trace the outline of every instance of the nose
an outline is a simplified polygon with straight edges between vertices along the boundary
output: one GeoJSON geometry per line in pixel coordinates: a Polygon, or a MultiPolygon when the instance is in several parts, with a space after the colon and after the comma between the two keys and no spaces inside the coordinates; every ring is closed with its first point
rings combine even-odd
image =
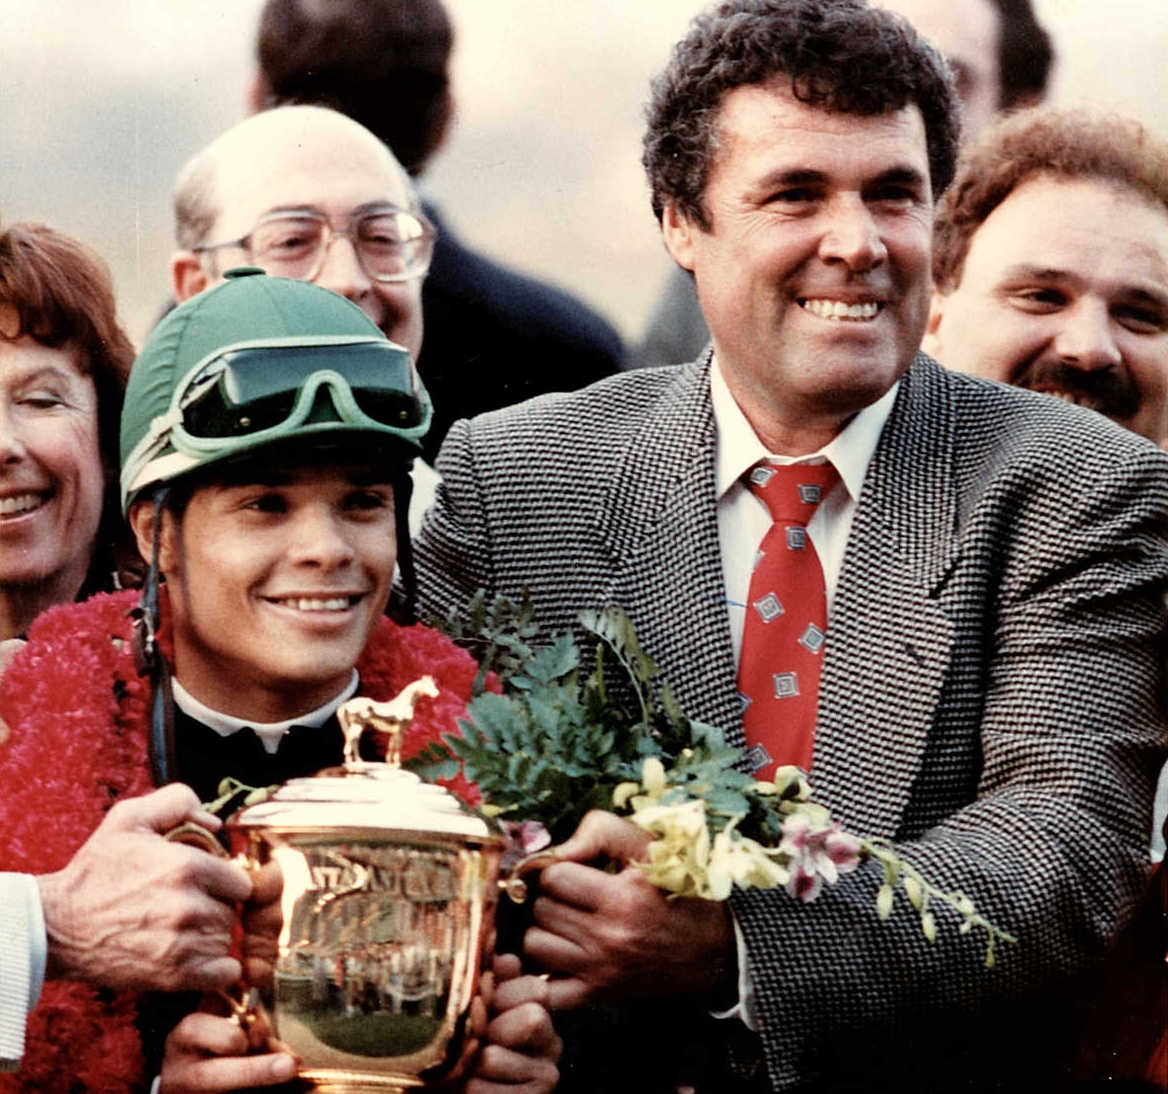
{"type": "Polygon", "coordinates": [[[354,561],[356,554],[340,514],[330,506],[322,504],[306,507],[298,513],[294,526],[289,553],[290,559],[295,563],[330,573],[345,568],[354,561]]]}
{"type": "Polygon", "coordinates": [[[819,246],[819,257],[827,263],[842,263],[851,271],[863,272],[882,263],[887,256],[887,248],[871,211],[859,194],[840,195],[825,211],[826,222],[819,246]]]}
{"type": "Polygon", "coordinates": [[[372,282],[361,266],[354,244],[348,236],[337,232],[329,239],[320,269],[313,280],[317,284],[346,297],[360,306],[372,288],[372,282]]]}
{"type": "Polygon", "coordinates": [[[7,464],[17,463],[26,457],[26,447],[11,407],[7,402],[0,402],[0,463],[7,464]]]}
{"type": "Polygon", "coordinates": [[[1122,355],[1115,341],[1111,317],[1105,302],[1081,299],[1063,313],[1062,321],[1054,342],[1056,352],[1063,363],[1086,371],[1102,370],[1118,366],[1122,361],[1122,355]]]}

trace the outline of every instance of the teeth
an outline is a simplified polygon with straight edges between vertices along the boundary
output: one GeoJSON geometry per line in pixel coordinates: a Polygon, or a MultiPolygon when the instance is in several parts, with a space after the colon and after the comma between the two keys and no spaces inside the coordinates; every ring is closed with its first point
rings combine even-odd
{"type": "Polygon", "coordinates": [[[343,610],[349,607],[349,599],[345,597],[334,597],[332,598],[285,598],[278,602],[284,605],[303,612],[321,611],[334,611],[343,610]]]}
{"type": "Polygon", "coordinates": [[[880,310],[880,305],[874,301],[852,304],[837,300],[821,299],[807,299],[800,302],[802,307],[821,318],[833,320],[866,320],[874,318],[880,310]]]}
{"type": "Polygon", "coordinates": [[[28,493],[0,499],[0,516],[10,516],[24,513],[39,507],[42,503],[42,495],[38,494],[28,493]]]}

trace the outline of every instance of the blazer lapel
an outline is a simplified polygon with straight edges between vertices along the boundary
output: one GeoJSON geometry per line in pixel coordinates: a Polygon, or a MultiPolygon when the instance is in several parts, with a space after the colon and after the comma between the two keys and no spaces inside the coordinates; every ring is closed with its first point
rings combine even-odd
{"type": "Polygon", "coordinates": [[[646,650],[652,655],[689,716],[717,725],[734,744],[743,744],[735,679],[736,675],[726,607],[715,503],[715,429],[708,381],[709,353],[700,363],[677,368],[677,378],[623,452],[604,514],[601,535],[613,560],[612,580],[605,592],[605,603],[619,605],[628,613],[646,650]]]}
{"type": "Polygon", "coordinates": [[[909,797],[950,659],[954,627],[937,600],[955,561],[955,506],[953,484],[953,415],[949,392],[938,365],[920,355],[905,378],[869,468],[840,575],[825,653],[812,781],[825,802],[848,803],[844,823],[873,836],[894,837],[909,797]]]}

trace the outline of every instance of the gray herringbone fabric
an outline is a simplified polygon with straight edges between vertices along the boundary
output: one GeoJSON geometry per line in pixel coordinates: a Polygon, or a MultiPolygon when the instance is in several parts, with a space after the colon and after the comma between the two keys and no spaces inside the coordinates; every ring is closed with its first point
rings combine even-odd
{"type": "MultiPolygon", "coordinates": [[[[929,945],[902,897],[889,924],[875,918],[876,870],[871,864],[805,907],[779,892],[735,896],[762,1014],[767,1068],[773,1089],[1048,1089],[1056,994],[1069,992],[1069,977],[1098,953],[1141,876],[1154,777],[1166,747],[1161,657],[1168,561],[1168,456],[1098,416],[1055,400],[946,372],[920,355],[905,379],[869,470],[840,576],[825,654],[813,780],[819,794],[852,831],[889,838],[943,887],[967,892],[989,918],[1019,936],[986,971],[981,937],[957,937],[954,917],[938,907],[939,940],[929,945]]],[[[478,587],[514,594],[528,586],[545,627],[568,628],[582,609],[621,604],[691,715],[713,723],[742,744],[714,506],[714,433],[707,360],[691,366],[627,373],[570,396],[551,396],[454,426],[438,463],[444,483],[416,548],[422,606],[439,612],[462,603],[478,587]]]]}

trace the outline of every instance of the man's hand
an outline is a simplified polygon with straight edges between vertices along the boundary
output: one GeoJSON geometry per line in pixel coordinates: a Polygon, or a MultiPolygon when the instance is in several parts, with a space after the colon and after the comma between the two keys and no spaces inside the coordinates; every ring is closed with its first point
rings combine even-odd
{"type": "Polygon", "coordinates": [[[465,1088],[465,1094],[547,1094],[559,1084],[559,1071],[556,1065],[562,1051],[562,1043],[553,1026],[548,1009],[548,986],[540,977],[520,976],[520,960],[514,955],[495,956],[493,967],[495,985],[491,1001],[491,1019],[483,1035],[484,1046],[465,1088]]]}
{"type": "Polygon", "coordinates": [[[221,822],[201,809],[193,791],[177,783],[144,796],[116,804],[63,871],[39,878],[48,938],[48,975],[53,978],[82,980],[116,989],[151,990],[209,990],[228,987],[241,976],[240,962],[228,956],[235,903],[248,898],[253,888],[245,870],[205,851],[164,840],[162,833],[187,820],[215,831],[221,822]]]}
{"type": "Polygon", "coordinates": [[[196,1012],[186,1016],[168,1036],[165,1047],[159,1094],[225,1094],[232,1091],[273,1085],[289,1081],[296,1076],[296,1058],[285,1052],[266,1052],[256,1055],[247,1055],[254,1043],[234,1020],[202,1012],[196,1012]]]}
{"type": "Polygon", "coordinates": [[[670,900],[648,881],[636,862],[645,858],[650,835],[614,814],[594,811],[586,816],[573,836],[554,851],[562,861],[543,870],[540,895],[533,907],[535,925],[525,933],[524,952],[554,974],[547,984],[551,1009],[572,1009],[603,998],[618,999],[712,990],[734,949],[733,931],[727,906],[719,902],[687,898],[670,900]],[[622,869],[613,875],[583,862],[615,863],[622,869]]]}

